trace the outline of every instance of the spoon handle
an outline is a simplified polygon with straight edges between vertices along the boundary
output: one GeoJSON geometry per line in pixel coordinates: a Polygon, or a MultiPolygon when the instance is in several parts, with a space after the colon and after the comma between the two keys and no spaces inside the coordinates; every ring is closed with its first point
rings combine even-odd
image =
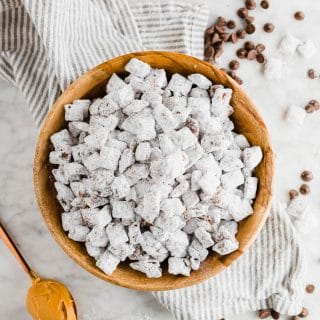
{"type": "Polygon", "coordinates": [[[39,278],[37,274],[32,270],[18,249],[6,231],[4,227],[0,222],[0,237],[4,242],[9,249],[13,254],[26,273],[31,277],[32,281],[34,281],[39,278]]]}

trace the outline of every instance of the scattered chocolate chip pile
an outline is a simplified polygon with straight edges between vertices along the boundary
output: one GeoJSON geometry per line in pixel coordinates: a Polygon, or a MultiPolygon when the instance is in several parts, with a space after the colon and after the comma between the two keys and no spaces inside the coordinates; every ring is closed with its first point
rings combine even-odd
{"type": "MultiPolygon", "coordinates": [[[[245,20],[246,24],[245,29],[239,29],[236,31],[230,31],[236,28],[236,23],[232,20],[227,21],[224,17],[218,17],[216,21],[213,26],[209,27],[206,31],[205,36],[205,50],[204,54],[207,61],[212,62],[223,54],[225,45],[227,42],[235,44],[239,41],[237,40],[245,38],[246,34],[251,34],[255,31],[255,27],[252,23],[254,18],[248,16],[248,8],[240,8],[238,11],[238,16],[245,20]]],[[[238,61],[232,60],[229,64],[230,71],[228,73],[238,84],[242,84],[243,82],[236,74],[234,70],[238,70],[240,65],[238,61]]],[[[247,1],[246,6],[251,8],[254,6],[253,1],[247,1]]],[[[265,61],[265,58],[259,55],[259,61],[265,61]]],[[[248,54],[245,50],[242,58],[246,58],[248,54]]],[[[248,57],[253,57],[253,53],[250,53],[248,57]]],[[[255,55],[253,59],[257,58],[255,55]]],[[[224,68],[223,71],[227,71],[224,68]]]]}
{"type": "Polygon", "coordinates": [[[237,50],[236,54],[238,58],[243,59],[247,58],[249,60],[256,60],[257,62],[262,64],[266,62],[266,59],[263,53],[265,49],[265,45],[261,44],[259,44],[255,45],[252,41],[248,41],[244,43],[244,47],[237,50]]]}
{"type": "MultiPolygon", "coordinates": [[[[236,44],[240,39],[244,39],[249,35],[253,34],[256,30],[256,27],[254,23],[255,18],[249,14],[252,10],[256,9],[257,5],[256,1],[252,0],[246,0],[244,3],[244,7],[238,8],[237,13],[238,17],[242,20],[241,26],[236,30],[237,25],[234,20],[228,20],[223,17],[218,17],[215,23],[206,30],[205,35],[205,48],[204,55],[206,60],[212,63],[224,53],[225,45],[227,43],[236,44]]],[[[266,58],[263,53],[265,49],[265,45],[261,44],[255,45],[250,41],[246,41],[244,48],[240,48],[236,50],[237,57],[241,59],[256,60],[259,64],[263,64],[266,62],[266,58]]],[[[240,65],[238,61],[234,60],[229,62],[229,67],[231,71],[222,70],[227,72],[234,80],[240,84],[243,82],[234,71],[239,69],[240,65]]],[[[270,33],[274,30],[274,24],[269,23],[264,26],[270,33]]],[[[260,6],[265,9],[269,8],[269,1],[261,1],[260,6]]]]}
{"type": "MultiPolygon", "coordinates": [[[[205,47],[204,52],[205,60],[211,63],[217,62],[217,58],[222,56],[227,42],[235,44],[241,39],[245,39],[247,35],[251,35],[256,32],[255,17],[249,14],[258,7],[255,0],[245,0],[244,5],[237,10],[237,15],[242,21],[241,26],[236,30],[235,30],[237,26],[234,20],[227,21],[224,17],[219,16],[214,24],[205,31],[205,47]]],[[[267,61],[266,56],[262,53],[265,49],[265,45],[259,43],[260,48],[245,49],[241,48],[237,49],[236,52],[237,57],[241,59],[256,60],[260,65],[265,65],[267,61]]],[[[310,51],[315,51],[315,46],[306,41],[304,45],[300,45],[299,53],[303,56],[311,56],[310,51]],[[306,50],[307,46],[310,50],[306,50]]],[[[234,65],[230,60],[229,65],[230,70],[228,73],[223,67],[222,70],[227,72],[233,79],[241,85],[243,81],[235,74],[234,70],[239,70],[231,67],[236,65],[234,65]]],[[[268,22],[261,27],[267,33],[272,33],[275,29],[274,23],[268,22]]],[[[300,21],[305,19],[305,15],[303,11],[299,10],[294,13],[293,16],[296,20],[300,21]]],[[[316,79],[320,77],[320,75],[313,69],[308,69],[307,74],[310,79],[316,79]]],[[[268,0],[262,0],[259,6],[263,9],[268,9],[270,5],[268,0]]],[[[313,112],[315,108],[309,107],[305,110],[309,113],[313,112]]]]}
{"type": "Polygon", "coordinates": [[[233,32],[227,32],[226,28],[231,30],[236,27],[236,23],[232,20],[227,21],[222,17],[218,17],[214,25],[208,28],[205,33],[205,49],[204,56],[205,54],[205,59],[212,62],[212,60],[217,58],[221,56],[224,50],[224,46],[226,42],[236,43],[238,39],[237,33],[233,32]]]}
{"type": "MultiPolygon", "coordinates": [[[[303,183],[299,188],[299,192],[297,190],[293,189],[292,188],[289,192],[289,196],[290,200],[292,200],[298,197],[300,191],[300,194],[305,195],[307,195],[311,193],[311,189],[309,185],[307,183],[303,183]]],[[[305,182],[309,182],[313,180],[314,176],[312,172],[308,170],[304,170],[300,175],[301,180],[305,182]]]]}

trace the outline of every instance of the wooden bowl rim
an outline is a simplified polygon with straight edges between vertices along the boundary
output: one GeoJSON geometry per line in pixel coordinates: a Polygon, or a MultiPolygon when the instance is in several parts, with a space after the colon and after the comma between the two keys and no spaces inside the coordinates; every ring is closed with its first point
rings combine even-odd
{"type": "Polygon", "coordinates": [[[178,289],[194,285],[214,276],[229,266],[241,256],[253,243],[260,232],[268,216],[272,198],[273,191],[274,163],[274,154],[269,133],[267,128],[259,112],[251,99],[237,83],[227,75],[215,66],[197,58],[183,54],[174,52],[158,51],[142,51],[123,55],[104,62],[85,73],[70,84],[63,93],[59,96],[47,115],[39,132],[38,138],[35,149],[33,174],[35,193],[40,211],[51,234],[68,256],[72,258],[79,265],[92,274],[100,278],[113,284],[132,289],[144,291],[157,291],[178,289]],[[215,259],[218,264],[214,269],[209,271],[201,277],[195,278],[192,275],[188,277],[182,277],[188,281],[162,285],[156,284],[152,284],[152,279],[148,279],[148,284],[144,281],[139,284],[132,284],[126,279],[120,279],[105,274],[95,266],[91,265],[82,259],[75,250],[71,250],[63,239],[58,236],[54,227],[50,222],[48,218],[50,214],[45,209],[43,192],[40,187],[39,178],[41,171],[42,163],[40,160],[40,155],[41,145],[47,143],[48,139],[45,138],[46,128],[53,118],[55,110],[58,106],[63,97],[71,92],[80,84],[87,81],[87,77],[101,73],[101,67],[107,67],[113,63],[124,59],[128,59],[134,57],[142,57],[146,56],[164,56],[170,59],[179,59],[186,58],[198,65],[203,64],[220,79],[227,79],[233,90],[237,90],[240,95],[247,101],[247,110],[254,115],[258,122],[262,125],[265,132],[265,138],[269,147],[264,153],[264,157],[268,157],[268,170],[270,177],[270,184],[268,187],[268,197],[264,212],[260,216],[260,220],[254,222],[255,231],[244,245],[237,250],[219,260],[215,259]]]}

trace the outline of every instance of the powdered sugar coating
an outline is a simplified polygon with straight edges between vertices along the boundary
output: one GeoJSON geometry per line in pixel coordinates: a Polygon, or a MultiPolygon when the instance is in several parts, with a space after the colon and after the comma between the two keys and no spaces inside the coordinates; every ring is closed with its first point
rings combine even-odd
{"type": "Polygon", "coordinates": [[[211,250],[222,255],[228,254],[239,248],[236,236],[239,222],[253,212],[252,204],[258,188],[258,178],[253,176],[254,170],[263,157],[260,147],[250,145],[245,136],[234,132],[234,123],[228,118],[234,110],[230,105],[233,90],[214,84],[202,74],[192,74],[186,77],[176,73],[169,77],[164,69],[154,69],[139,59],[132,59],[125,68],[130,74],[124,80],[114,73],[108,81],[105,96],[94,100],[77,100],[65,106],[65,117],[69,127],[52,135],[51,139],[54,149],[49,156],[49,162],[56,166],[52,171],[56,182],[57,198],[63,208],[62,219],[63,228],[71,239],[85,243],[88,254],[97,261],[97,266],[107,274],[111,274],[121,261],[131,260],[130,266],[150,277],[162,277],[162,262],[168,261],[168,270],[170,274],[189,276],[191,271],[198,269],[211,250]]]}

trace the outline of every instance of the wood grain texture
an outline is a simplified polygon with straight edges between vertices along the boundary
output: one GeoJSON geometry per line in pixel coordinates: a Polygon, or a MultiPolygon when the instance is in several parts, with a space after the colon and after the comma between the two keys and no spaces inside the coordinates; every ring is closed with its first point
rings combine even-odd
{"type": "Polygon", "coordinates": [[[42,215],[50,231],[56,240],[66,253],[86,270],[106,281],[129,288],[140,290],[167,290],[180,288],[196,284],[209,278],[220,272],[241,256],[253,242],[259,233],[267,217],[272,197],[272,186],[274,171],[274,156],[268,131],[263,120],[251,100],[235,81],[214,66],[196,58],[177,53],[152,51],[124,55],[106,62],[89,71],[71,84],[57,100],[44,121],[36,146],[34,164],[34,182],[36,195],[42,215]],[[62,209],[56,199],[56,192],[53,185],[53,179],[51,175],[51,168],[48,163],[49,145],[49,139],[52,134],[65,127],[64,114],[64,105],[81,98],[93,98],[103,95],[106,83],[112,73],[123,74],[125,65],[132,57],[136,57],[156,68],[164,68],[170,73],[179,73],[185,75],[193,73],[200,73],[211,79],[214,83],[221,84],[232,89],[234,93],[231,103],[234,108],[234,113],[232,118],[235,123],[236,131],[245,135],[252,145],[258,145],[263,149],[264,158],[254,173],[259,177],[259,185],[257,195],[254,204],[254,214],[240,223],[237,238],[240,244],[238,250],[226,256],[221,256],[211,253],[203,263],[198,271],[193,271],[190,277],[174,276],[165,272],[161,278],[155,279],[149,279],[141,273],[130,268],[127,263],[122,263],[111,276],[105,274],[95,266],[95,260],[88,256],[83,245],[69,239],[61,226],[61,215],[62,209]]]}

